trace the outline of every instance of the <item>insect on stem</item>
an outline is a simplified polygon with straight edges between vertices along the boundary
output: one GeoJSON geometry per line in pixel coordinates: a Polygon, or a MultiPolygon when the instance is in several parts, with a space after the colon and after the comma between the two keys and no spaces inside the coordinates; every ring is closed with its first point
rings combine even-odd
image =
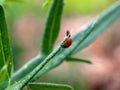
{"type": "Polygon", "coordinates": [[[68,29],[66,32],[67,40],[66,41],[62,46],[62,48],[68,48],[72,43],[72,39],[70,38],[71,36],[70,31],[68,29]]]}

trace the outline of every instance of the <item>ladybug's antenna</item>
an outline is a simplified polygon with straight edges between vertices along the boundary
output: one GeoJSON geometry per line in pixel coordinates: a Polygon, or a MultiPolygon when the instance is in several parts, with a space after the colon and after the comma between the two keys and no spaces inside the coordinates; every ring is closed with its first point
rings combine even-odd
{"type": "Polygon", "coordinates": [[[70,37],[70,31],[68,29],[66,32],[66,36],[70,37]]]}

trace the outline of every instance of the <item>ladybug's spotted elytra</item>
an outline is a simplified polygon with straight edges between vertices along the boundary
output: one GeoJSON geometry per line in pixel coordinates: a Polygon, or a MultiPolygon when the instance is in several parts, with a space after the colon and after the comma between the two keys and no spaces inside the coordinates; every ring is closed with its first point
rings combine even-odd
{"type": "Polygon", "coordinates": [[[66,32],[67,40],[66,41],[62,46],[62,48],[68,48],[72,43],[72,39],[69,37],[71,37],[70,32],[68,29],[66,32]]]}

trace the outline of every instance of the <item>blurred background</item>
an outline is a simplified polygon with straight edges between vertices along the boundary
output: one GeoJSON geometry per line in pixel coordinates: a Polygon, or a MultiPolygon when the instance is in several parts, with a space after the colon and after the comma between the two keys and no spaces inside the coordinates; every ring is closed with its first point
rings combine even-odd
{"type": "MultiPolygon", "coordinates": [[[[118,19],[109,27],[107,31],[106,31],[87,47],[81,51],[75,54],[76,57],[80,57],[85,58],[92,61],[92,64],[90,64],[75,62],[69,63],[71,62],[65,62],[61,64],[61,65],[42,76],[38,81],[43,82],[65,83],[66,84],[72,85],[75,90],[120,90],[120,78],[119,80],[120,74],[120,54],[119,56],[120,50],[120,28],[119,30],[120,23],[120,19],[118,19]],[[64,72],[64,77],[63,75],[64,72]]],[[[32,57],[36,56],[39,52],[42,38],[44,31],[45,20],[46,18],[49,7],[49,5],[43,7],[44,0],[0,0],[0,4],[4,1],[7,23],[10,35],[10,39],[14,58],[14,65],[15,71],[17,70],[30,60],[32,57]]],[[[62,20],[61,26],[61,30],[58,38],[56,42],[55,46],[62,40],[65,35],[65,30],[69,30],[71,31],[71,35],[73,35],[78,32],[79,29],[85,25],[90,21],[97,16],[106,9],[110,7],[116,0],[65,0],[64,10],[62,20]]]]}

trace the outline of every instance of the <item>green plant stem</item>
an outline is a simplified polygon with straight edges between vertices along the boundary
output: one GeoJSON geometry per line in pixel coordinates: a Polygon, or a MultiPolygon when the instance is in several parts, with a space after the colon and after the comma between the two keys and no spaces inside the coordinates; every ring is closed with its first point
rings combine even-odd
{"type": "Polygon", "coordinates": [[[63,8],[64,4],[63,6],[64,0],[51,0],[52,2],[51,7],[50,7],[48,15],[46,20],[44,33],[42,42],[40,54],[34,58],[30,60],[29,61],[29,62],[22,67],[16,72],[12,75],[11,83],[12,85],[15,81],[19,81],[22,78],[27,74],[33,70],[38,64],[42,62],[45,58],[51,51],[54,45],[54,43],[56,39],[58,36],[58,35],[60,28],[61,19],[63,8]]]}
{"type": "MultiPolygon", "coordinates": [[[[111,7],[106,11],[105,12],[101,14],[101,16],[89,23],[89,24],[88,26],[87,24],[85,28],[80,30],[81,31],[77,33],[77,34],[72,37],[73,41],[72,45],[67,49],[61,50],[58,54],[58,55],[51,59],[53,59],[53,63],[52,61],[49,63],[48,63],[47,67],[48,66],[47,68],[43,69],[39,72],[39,74],[34,77],[34,80],[38,79],[39,77],[53,68],[54,68],[59,65],[62,61],[64,61],[65,58],[69,56],[74,54],[75,53],[88,46],[92,41],[96,39],[96,37],[100,35],[103,31],[105,31],[107,27],[111,25],[119,16],[120,18],[120,1],[117,2],[111,7]]],[[[20,78],[18,77],[16,76],[25,72],[26,68],[25,67],[23,71],[23,68],[22,68],[20,73],[15,74],[15,77],[14,82],[17,78],[19,80],[20,78]]],[[[31,65],[30,64],[26,64],[27,68],[31,68],[31,66],[32,64],[36,63],[36,64],[37,66],[38,64],[36,60],[35,60],[31,62],[31,65]]],[[[32,67],[32,71],[33,69],[35,67],[32,67]]],[[[28,69],[30,73],[31,69],[30,70],[28,69]]],[[[23,77],[25,75],[24,73],[23,77]]]]}
{"type": "Polygon", "coordinates": [[[45,57],[44,55],[38,54],[38,55],[30,60],[27,64],[22,67],[23,68],[17,71],[17,72],[12,75],[11,80],[11,84],[12,84],[17,81],[21,79],[19,78],[22,78],[30,72],[30,70],[31,70],[35,69],[32,67],[35,67],[43,61],[45,57]],[[34,65],[33,63],[34,61],[34,65]]]}
{"type": "Polygon", "coordinates": [[[60,46],[64,44],[67,39],[67,37],[66,37],[57,48],[50,53],[43,61],[43,62],[38,65],[35,69],[22,79],[18,82],[17,83],[12,85],[5,90],[21,90],[33,77],[46,65],[51,59],[52,58],[59,52],[62,47],[60,46]]]}
{"type": "Polygon", "coordinates": [[[45,73],[54,68],[63,62],[65,58],[72,55],[77,52],[86,47],[94,40],[104,31],[108,29],[105,29],[112,24],[119,16],[120,18],[120,1],[119,1],[114,4],[108,9],[98,17],[90,22],[87,26],[86,24],[86,27],[81,29],[80,32],[79,31],[76,35],[75,34],[72,38],[73,41],[71,46],[67,49],[63,50],[60,51],[62,52],[59,52],[57,56],[55,56],[51,62],[47,64],[47,68],[42,69],[39,73],[39,74],[36,75],[33,80],[36,80],[45,73]]]}

